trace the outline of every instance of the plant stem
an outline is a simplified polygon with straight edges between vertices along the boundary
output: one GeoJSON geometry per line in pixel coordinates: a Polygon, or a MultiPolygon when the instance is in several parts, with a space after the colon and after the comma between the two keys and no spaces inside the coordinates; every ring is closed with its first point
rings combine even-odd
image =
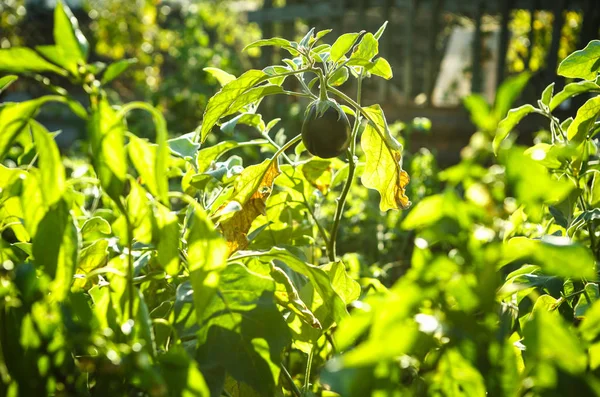
{"type": "Polygon", "coordinates": [[[314,346],[311,346],[308,357],[307,362],[305,376],[303,388],[303,392],[305,392],[305,393],[309,390],[310,384],[310,377],[312,365],[312,363],[314,355],[314,346]]]}
{"type": "Polygon", "coordinates": [[[346,180],[341,194],[337,201],[337,206],[327,251],[331,262],[336,262],[336,245],[337,235],[348,193],[353,182],[356,166],[355,156],[356,150],[356,139],[361,121],[361,105],[360,107],[363,74],[362,76],[362,69],[358,78],[357,99],[355,103],[356,114],[351,137],[351,144],[347,153],[349,164],[349,169],[348,176],[346,180]]]}
{"type": "Polygon", "coordinates": [[[294,395],[297,397],[302,397],[302,394],[293,380],[293,379],[286,367],[285,367],[282,362],[281,367],[282,371],[284,375],[290,384],[294,395]]]}
{"type": "Polygon", "coordinates": [[[128,251],[127,256],[128,264],[127,279],[129,299],[128,305],[128,309],[129,319],[133,320],[134,316],[134,276],[134,271],[132,251],[133,229],[131,222],[129,218],[129,215],[125,215],[126,222],[127,226],[127,247],[128,251]]]}

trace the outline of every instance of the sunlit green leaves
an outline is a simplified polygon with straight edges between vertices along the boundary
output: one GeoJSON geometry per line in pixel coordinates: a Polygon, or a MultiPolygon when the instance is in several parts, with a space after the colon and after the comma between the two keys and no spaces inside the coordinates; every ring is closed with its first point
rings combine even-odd
{"type": "Polygon", "coordinates": [[[379,45],[378,40],[374,37],[372,33],[366,33],[358,45],[355,51],[350,55],[348,64],[353,65],[364,66],[364,64],[370,62],[372,58],[378,54],[379,50],[379,45]]]}
{"type": "Polygon", "coordinates": [[[67,74],[64,70],[47,61],[31,49],[20,47],[13,47],[6,49],[0,49],[0,70],[4,72],[14,73],[35,72],[51,72],[63,75],[67,74]]]}
{"type": "Polygon", "coordinates": [[[118,77],[129,68],[133,64],[137,63],[137,58],[132,58],[130,59],[126,59],[115,62],[109,65],[103,73],[102,78],[102,84],[106,84],[112,81],[118,77]]]}
{"type": "Polygon", "coordinates": [[[69,63],[78,64],[82,64],[86,62],[88,55],[88,51],[89,45],[87,40],[79,28],[77,20],[74,16],[69,8],[60,0],[56,5],[54,13],[54,38],[56,45],[63,50],[63,54],[69,61],[69,63]]]}
{"type": "Polygon", "coordinates": [[[584,49],[574,52],[565,58],[558,67],[557,73],[562,76],[572,78],[578,78],[588,80],[594,80],[598,74],[600,67],[600,40],[591,40],[584,49]]]}
{"type": "Polygon", "coordinates": [[[334,43],[331,48],[330,55],[330,59],[332,62],[336,62],[340,60],[354,45],[360,36],[363,32],[357,33],[349,33],[343,34],[338,37],[334,43]]]}
{"type": "Polygon", "coordinates": [[[403,209],[408,208],[410,202],[404,191],[410,179],[406,171],[402,170],[401,163],[402,155],[399,148],[391,146],[381,135],[386,133],[388,140],[395,140],[390,134],[383,112],[379,105],[367,108],[373,121],[367,124],[361,137],[361,146],[365,154],[366,160],[365,169],[361,179],[364,186],[377,190],[381,194],[380,207],[381,212],[391,209],[403,209]]]}
{"type": "Polygon", "coordinates": [[[43,187],[42,192],[45,201],[48,206],[51,206],[59,200],[60,200],[65,190],[65,185],[66,181],[65,170],[62,164],[59,150],[53,136],[40,124],[36,122],[30,123],[32,133],[39,157],[39,162],[38,167],[40,171],[41,182],[43,187]]]}
{"type": "Polygon", "coordinates": [[[580,142],[584,140],[593,125],[600,114],[600,95],[590,99],[579,108],[575,118],[568,128],[567,133],[568,139],[573,141],[580,142]]]}
{"type": "Polygon", "coordinates": [[[557,108],[561,103],[570,98],[574,96],[593,91],[600,92],[600,86],[594,82],[588,81],[579,81],[581,82],[572,83],[568,84],[559,92],[554,95],[551,100],[549,107],[551,111],[557,108]]]}
{"type": "Polygon", "coordinates": [[[18,77],[14,75],[8,75],[0,78],[0,93],[1,93],[9,87],[13,82],[17,80],[18,77]]]}
{"type": "Polygon", "coordinates": [[[523,118],[529,114],[536,111],[536,108],[528,104],[526,104],[518,108],[509,111],[507,116],[499,123],[497,131],[493,141],[493,145],[494,151],[497,154],[501,144],[508,135],[523,118]]]}
{"type": "Polygon", "coordinates": [[[198,336],[198,346],[197,358],[202,368],[223,368],[234,378],[251,386],[262,396],[273,396],[279,376],[282,350],[290,343],[289,331],[274,302],[273,296],[275,289],[275,284],[272,279],[251,272],[241,264],[231,264],[225,268],[221,274],[221,281],[218,288],[218,294],[213,297],[199,319],[201,326],[198,336]]]}
{"type": "Polygon", "coordinates": [[[524,260],[537,265],[541,267],[545,273],[562,277],[587,278],[592,278],[596,275],[595,260],[590,250],[582,245],[574,242],[566,237],[546,236],[539,240],[530,239],[525,237],[516,237],[509,240],[505,250],[505,264],[517,260],[524,260]]]}

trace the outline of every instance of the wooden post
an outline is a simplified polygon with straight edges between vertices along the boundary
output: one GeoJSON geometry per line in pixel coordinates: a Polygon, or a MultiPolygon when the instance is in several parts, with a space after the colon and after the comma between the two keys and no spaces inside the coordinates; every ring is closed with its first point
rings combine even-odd
{"type": "Polygon", "coordinates": [[[441,58],[437,52],[437,40],[440,27],[440,19],[443,8],[443,0],[434,0],[433,2],[431,16],[431,27],[429,31],[427,55],[425,62],[425,74],[424,79],[425,93],[427,97],[427,104],[431,106],[432,104],[432,97],[435,84],[436,72],[438,68],[438,62],[441,58]]]}
{"type": "Polygon", "coordinates": [[[499,45],[498,52],[497,77],[496,86],[499,86],[503,81],[505,76],[506,62],[507,51],[508,49],[509,33],[508,25],[510,16],[510,12],[512,7],[514,3],[514,0],[505,0],[501,2],[501,19],[502,17],[501,25],[499,45]]]}
{"type": "MultiPolygon", "coordinates": [[[[389,60],[391,56],[391,35],[394,30],[390,28],[393,22],[390,17],[393,7],[394,0],[385,0],[383,10],[383,16],[382,20],[388,20],[388,26],[382,38],[380,38],[380,55],[389,60]]],[[[388,91],[389,83],[383,79],[379,79],[379,102],[385,102],[388,97],[388,91]]]]}
{"type": "Polygon", "coordinates": [[[413,71],[412,40],[413,42],[415,0],[406,0],[406,10],[405,14],[406,20],[404,21],[405,27],[404,42],[404,63],[403,67],[404,87],[403,93],[407,104],[412,103],[412,93],[413,71]]]}
{"type": "Polygon", "coordinates": [[[476,0],[474,17],[475,21],[475,29],[473,38],[472,59],[472,78],[471,93],[480,93],[482,85],[481,62],[481,58],[482,50],[481,52],[482,40],[482,30],[481,23],[484,10],[484,2],[481,0],[476,0]]]}
{"type": "MultiPolygon", "coordinates": [[[[552,32],[552,39],[547,59],[546,66],[547,64],[544,81],[544,87],[550,82],[555,80],[556,72],[558,61],[558,52],[560,45],[561,32],[565,21],[563,12],[566,5],[566,0],[555,0],[553,10],[554,18],[552,32]]],[[[562,88],[560,81],[556,81],[555,91],[562,88]]]]}
{"type": "Polygon", "coordinates": [[[534,44],[535,40],[534,34],[534,30],[535,14],[538,7],[538,0],[532,0],[532,4],[530,10],[530,30],[528,34],[529,47],[524,63],[525,69],[529,69],[529,66],[532,54],[534,44]]]}

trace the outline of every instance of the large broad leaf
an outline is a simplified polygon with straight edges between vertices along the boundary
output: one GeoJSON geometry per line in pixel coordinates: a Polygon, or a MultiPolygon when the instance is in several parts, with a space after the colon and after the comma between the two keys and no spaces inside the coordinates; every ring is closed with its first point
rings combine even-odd
{"type": "Polygon", "coordinates": [[[64,56],[72,63],[76,65],[79,63],[83,64],[87,61],[89,45],[85,37],[79,28],[77,20],[74,16],[69,8],[61,0],[56,5],[54,16],[54,39],[57,46],[61,48],[64,56]]]}
{"type": "Polygon", "coordinates": [[[244,143],[240,143],[235,141],[222,141],[213,146],[201,149],[198,153],[196,160],[197,170],[198,173],[203,173],[207,171],[213,161],[216,161],[220,156],[226,152],[231,150],[239,146],[254,144],[252,145],[258,144],[265,143],[265,140],[255,140],[253,141],[249,141],[244,143]]]}
{"type": "Polygon", "coordinates": [[[36,122],[30,123],[33,137],[39,158],[38,167],[40,170],[41,183],[43,187],[42,192],[45,201],[48,206],[52,206],[56,202],[61,199],[65,190],[66,181],[65,170],[63,165],[58,147],[53,136],[40,124],[36,122]]]}
{"type": "MultiPolygon", "coordinates": [[[[277,260],[283,263],[293,271],[307,277],[314,289],[323,301],[322,308],[316,310],[315,312],[325,330],[335,323],[338,323],[348,315],[345,302],[336,291],[328,274],[322,269],[307,263],[298,258],[285,249],[276,247],[266,252],[249,251],[243,253],[239,258],[255,257],[261,261],[266,262],[277,260]]],[[[352,291],[342,291],[344,295],[349,297],[354,295],[352,291]]]]}
{"type": "Polygon", "coordinates": [[[582,81],[580,82],[572,83],[568,84],[559,92],[552,97],[549,107],[551,111],[555,109],[563,102],[569,98],[588,92],[600,92],[600,86],[594,82],[588,81],[582,81]]]}
{"type": "Polygon", "coordinates": [[[365,168],[361,180],[364,186],[378,191],[381,196],[379,208],[382,212],[391,209],[407,209],[411,204],[405,193],[406,187],[410,180],[409,176],[402,168],[402,158],[401,147],[389,133],[389,129],[382,110],[378,104],[365,109],[373,120],[367,124],[361,137],[361,146],[365,154],[365,168]],[[390,145],[390,140],[394,140],[396,145],[390,145]]]}
{"type": "Polygon", "coordinates": [[[266,205],[266,201],[270,195],[272,190],[274,180],[280,173],[277,160],[276,158],[266,160],[259,164],[248,167],[240,174],[235,182],[232,196],[229,202],[222,204],[222,210],[232,203],[239,203],[243,209],[234,213],[227,219],[221,221],[220,226],[229,248],[229,252],[232,253],[240,249],[244,249],[248,244],[247,234],[254,220],[260,215],[265,213],[266,205]]]}
{"type": "Polygon", "coordinates": [[[493,149],[495,154],[497,154],[501,144],[508,135],[521,120],[526,116],[531,113],[537,110],[531,105],[527,104],[517,108],[513,109],[509,111],[507,116],[498,124],[498,128],[493,140],[493,149]]]}
{"type": "Polygon", "coordinates": [[[125,131],[122,121],[111,107],[107,100],[103,98],[99,102],[93,112],[89,121],[89,126],[90,140],[94,167],[103,188],[108,195],[118,204],[123,191],[127,174],[126,147],[125,149],[124,135],[125,131]]]}
{"type": "Polygon", "coordinates": [[[358,45],[355,51],[350,55],[348,64],[353,65],[364,66],[363,63],[372,61],[370,60],[377,55],[379,50],[379,45],[378,40],[374,37],[372,33],[366,33],[358,45]]]}
{"type": "Polygon", "coordinates": [[[217,294],[215,294],[199,320],[201,327],[198,333],[198,342],[197,359],[202,368],[223,368],[236,380],[247,384],[256,390],[261,396],[275,396],[275,387],[278,383],[281,362],[283,350],[290,344],[290,334],[288,328],[274,302],[275,283],[272,279],[250,272],[245,266],[238,264],[230,264],[223,270],[217,294]]]}
{"type": "Polygon", "coordinates": [[[567,237],[547,236],[539,240],[530,239],[525,237],[516,237],[509,240],[505,248],[505,263],[509,263],[517,260],[523,260],[539,266],[543,272],[549,274],[567,278],[594,278],[596,273],[595,260],[591,251],[586,247],[572,241],[567,237]]]}
{"type": "MultiPolygon", "coordinates": [[[[229,82],[217,93],[210,99],[204,113],[202,125],[200,131],[202,143],[222,116],[234,113],[246,105],[261,98],[262,96],[273,93],[263,88],[253,91],[250,96],[245,93],[258,84],[267,80],[269,76],[264,72],[260,70],[249,70],[236,79],[229,82]]],[[[268,87],[276,87],[275,90],[282,91],[281,87],[277,86],[265,86],[268,87]]]]}
{"type": "MultiPolygon", "coordinates": [[[[529,373],[533,370],[550,365],[555,366],[572,375],[578,375],[585,372],[587,364],[587,357],[578,339],[565,323],[560,316],[554,315],[545,310],[538,310],[524,328],[523,334],[524,338],[522,342],[527,348],[523,353],[527,368],[525,370],[529,373]]],[[[536,377],[547,377],[547,371],[535,371],[531,374],[536,377]]],[[[553,385],[536,378],[535,382],[546,383],[549,388],[553,385]]],[[[556,383],[555,378],[551,376],[549,380],[556,383]]]]}
{"type": "Polygon", "coordinates": [[[573,141],[580,142],[584,140],[600,114],[600,96],[597,96],[590,99],[581,106],[578,110],[575,118],[568,128],[567,133],[568,139],[573,141]]]}
{"type": "Polygon", "coordinates": [[[67,294],[71,285],[77,261],[80,243],[79,233],[69,210],[69,206],[64,199],[51,206],[39,223],[33,241],[32,250],[36,261],[53,280],[52,288],[55,299],[62,300],[67,294]]]}
{"type": "Polygon", "coordinates": [[[12,73],[41,72],[51,72],[63,75],[66,75],[66,71],[47,61],[31,49],[20,47],[14,47],[6,49],[0,49],[0,71],[12,73]]]}
{"type": "Polygon", "coordinates": [[[162,374],[171,396],[188,396],[209,397],[210,393],[205,381],[196,363],[181,346],[176,345],[169,348],[167,352],[159,356],[158,361],[162,374]]]}
{"type": "Polygon", "coordinates": [[[194,290],[194,301],[198,318],[201,318],[207,305],[213,297],[219,282],[219,273],[225,266],[228,253],[226,244],[222,237],[215,230],[215,226],[209,219],[204,209],[198,203],[192,203],[192,214],[186,238],[188,246],[187,257],[191,283],[194,290]]]}
{"type": "Polygon", "coordinates": [[[598,74],[600,67],[600,40],[592,40],[584,49],[574,52],[565,58],[558,67],[557,73],[562,76],[572,78],[580,78],[586,80],[594,80],[598,74]]]}

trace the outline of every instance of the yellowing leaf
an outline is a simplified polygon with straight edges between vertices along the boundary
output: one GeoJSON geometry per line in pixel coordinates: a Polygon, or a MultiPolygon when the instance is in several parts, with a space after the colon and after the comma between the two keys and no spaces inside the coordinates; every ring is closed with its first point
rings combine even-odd
{"type": "Polygon", "coordinates": [[[221,209],[225,208],[230,202],[235,201],[239,203],[243,208],[239,211],[235,212],[231,217],[221,223],[220,227],[227,242],[230,254],[246,247],[248,243],[247,234],[255,218],[265,213],[266,201],[270,195],[275,178],[281,173],[276,159],[269,159],[260,164],[247,167],[240,175],[235,183],[232,198],[229,202],[222,204],[221,209]]]}
{"type": "Polygon", "coordinates": [[[411,204],[405,193],[406,187],[410,180],[408,173],[403,170],[401,166],[402,155],[400,145],[395,141],[396,145],[392,146],[389,141],[395,139],[389,135],[389,131],[385,117],[379,105],[374,105],[366,109],[377,127],[372,122],[368,123],[361,137],[361,146],[366,156],[365,168],[361,180],[364,186],[378,191],[381,195],[380,206],[380,211],[386,211],[390,209],[407,209],[411,204]],[[382,137],[383,132],[388,135],[382,137]]]}

